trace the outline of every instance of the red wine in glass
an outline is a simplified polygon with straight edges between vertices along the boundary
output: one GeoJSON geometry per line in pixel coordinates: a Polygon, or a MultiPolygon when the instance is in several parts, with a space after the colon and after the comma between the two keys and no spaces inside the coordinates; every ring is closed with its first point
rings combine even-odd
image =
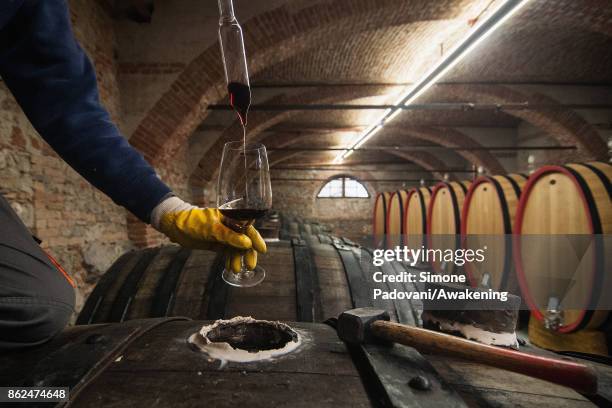
{"type": "Polygon", "coordinates": [[[254,223],[258,219],[263,218],[268,211],[268,209],[239,208],[220,208],[221,214],[225,217],[224,222],[225,225],[240,233],[244,233],[248,227],[254,223]]]}

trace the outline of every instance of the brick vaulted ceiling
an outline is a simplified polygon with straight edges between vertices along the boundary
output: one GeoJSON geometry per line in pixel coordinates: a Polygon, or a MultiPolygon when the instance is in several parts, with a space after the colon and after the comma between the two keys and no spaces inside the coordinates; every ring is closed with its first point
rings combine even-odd
{"type": "MultiPolygon", "coordinates": [[[[416,102],[426,104],[445,102],[500,105],[498,109],[407,110],[367,145],[398,144],[432,145],[431,153],[441,159],[463,160],[466,168],[479,164],[493,172],[503,172],[504,167],[497,154],[481,148],[490,144],[474,128],[512,135],[501,144],[515,146],[518,127],[528,126],[547,136],[551,144],[576,146],[572,159],[602,159],[607,155],[601,121],[610,123],[610,111],[590,110],[585,104],[610,104],[609,91],[612,85],[612,2],[604,0],[533,0],[416,102]],[[529,103],[533,108],[521,110],[506,109],[503,105],[529,103]],[[470,153],[455,149],[461,147],[480,147],[470,153]]],[[[338,0],[316,1],[276,1],[260,13],[250,10],[249,17],[241,21],[245,34],[255,104],[383,104],[391,102],[403,86],[417,80],[470,30],[469,20],[479,16],[484,19],[502,0],[338,0]]],[[[130,141],[156,164],[162,166],[184,146],[202,144],[193,161],[191,178],[196,182],[213,179],[223,142],[240,138],[239,127],[232,112],[207,109],[210,104],[227,104],[218,45],[213,43],[198,54],[181,63],[174,78],[136,124],[130,141]]],[[[249,138],[268,144],[284,147],[319,146],[344,147],[377,113],[372,110],[329,110],[253,111],[250,118],[249,138]]],[[[293,161],[320,163],[333,159],[333,152],[271,153],[273,163],[289,157],[293,161]]],[[[351,159],[357,162],[367,156],[369,160],[397,159],[397,155],[382,151],[356,153],[351,159]]],[[[236,1],[236,10],[239,17],[241,1],[236,1]]]]}

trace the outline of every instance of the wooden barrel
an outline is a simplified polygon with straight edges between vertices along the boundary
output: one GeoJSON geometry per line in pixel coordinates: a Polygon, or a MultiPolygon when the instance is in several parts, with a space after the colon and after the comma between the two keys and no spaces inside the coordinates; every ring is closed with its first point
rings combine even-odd
{"type": "Polygon", "coordinates": [[[420,187],[409,190],[404,211],[403,223],[404,243],[408,248],[417,249],[426,246],[427,222],[427,211],[431,196],[431,190],[427,187],[420,187]]]}
{"type": "Polygon", "coordinates": [[[266,216],[257,220],[254,225],[257,229],[263,238],[267,241],[274,241],[279,239],[281,232],[281,218],[280,214],[276,211],[270,211],[266,216]]]}
{"type": "Polygon", "coordinates": [[[388,248],[394,248],[402,245],[403,223],[404,210],[406,203],[406,199],[408,195],[408,192],[404,190],[400,190],[395,192],[391,193],[387,206],[386,227],[386,242],[388,248]]]}
{"type": "Polygon", "coordinates": [[[512,249],[512,235],[516,212],[522,188],[527,180],[526,176],[519,174],[482,176],[473,181],[467,193],[463,207],[461,221],[462,248],[474,251],[486,248],[483,261],[466,263],[465,270],[468,278],[473,286],[479,286],[518,293],[518,283],[515,277],[511,253],[512,249]]]}
{"type": "Polygon", "coordinates": [[[292,236],[297,236],[300,234],[299,227],[300,222],[293,217],[288,215],[283,215],[281,219],[280,234],[281,239],[286,239],[292,236]]]}
{"type": "MultiPolygon", "coordinates": [[[[506,408],[521,406],[588,406],[588,400],[571,389],[497,368],[437,355],[424,356],[409,347],[372,344],[360,346],[348,346],[338,338],[335,330],[328,324],[288,323],[302,342],[293,352],[270,359],[248,362],[222,361],[192,347],[187,339],[211,322],[187,320],[183,318],[134,319],[128,322],[70,327],[42,346],[0,355],[0,382],[6,387],[21,389],[25,387],[66,387],[70,389],[69,400],[59,405],[78,408],[125,407],[165,407],[188,408],[200,406],[265,408],[270,407],[323,408],[396,406],[448,407],[491,406],[506,408]]],[[[13,406],[35,406],[22,403],[13,406]]]]}
{"type": "Polygon", "coordinates": [[[375,199],[373,211],[373,235],[375,242],[375,246],[384,245],[386,234],[386,230],[387,208],[391,193],[387,192],[381,192],[383,193],[378,193],[375,199]]]}
{"type": "Polygon", "coordinates": [[[610,269],[610,256],[606,252],[603,241],[603,234],[610,234],[612,230],[611,184],[612,166],[604,163],[586,163],[561,166],[545,166],[533,173],[525,186],[518,206],[515,224],[515,234],[514,253],[517,275],[524,299],[532,311],[532,315],[547,326],[561,333],[566,333],[599,327],[608,316],[608,311],[598,306],[609,296],[611,285],[609,273],[604,272],[610,269]]]}
{"type": "MultiPolygon", "coordinates": [[[[183,316],[197,319],[212,319],[227,318],[240,315],[269,320],[321,322],[353,307],[374,306],[389,310],[394,320],[402,321],[398,315],[410,304],[373,299],[373,289],[386,289],[388,284],[373,282],[372,252],[356,246],[350,240],[335,239],[330,243],[321,243],[313,238],[310,243],[296,238],[291,241],[270,242],[267,254],[260,256],[259,263],[266,271],[266,278],[261,284],[250,288],[237,288],[225,284],[220,276],[225,262],[222,257],[211,251],[181,249],[172,245],[129,252],[118,259],[101,279],[89,297],[77,320],[77,324],[116,322],[147,317],[183,316]]],[[[394,265],[390,263],[384,266],[392,272],[394,265]]]]}
{"type": "Polygon", "coordinates": [[[308,222],[305,222],[300,225],[300,233],[303,234],[315,234],[319,232],[319,228],[308,222]]]}
{"type": "Polygon", "coordinates": [[[353,247],[359,246],[357,243],[345,237],[339,237],[332,234],[321,233],[319,234],[302,235],[301,239],[305,241],[308,245],[323,244],[345,245],[353,247]]]}
{"type": "MultiPolygon", "coordinates": [[[[433,188],[427,214],[428,249],[432,250],[432,254],[436,252],[449,250],[454,251],[460,247],[460,231],[461,213],[465,196],[470,185],[470,181],[464,181],[454,182],[440,182],[433,188]]],[[[457,267],[452,263],[431,262],[435,271],[439,273],[456,273],[457,267]]]]}
{"type": "Polygon", "coordinates": [[[300,218],[288,217],[284,219],[280,229],[280,238],[289,240],[292,238],[302,238],[306,235],[329,234],[331,230],[330,226],[317,222],[304,220],[300,218]]]}
{"type": "Polygon", "coordinates": [[[5,387],[44,386],[70,387],[70,407],[190,407],[205,406],[218,407],[241,406],[257,407],[284,406],[313,407],[371,407],[367,389],[344,343],[340,340],[332,327],[322,324],[290,324],[299,333],[302,345],[289,355],[247,363],[218,360],[190,346],[186,340],[208,323],[177,318],[136,320],[119,324],[78,326],[66,330],[49,343],[37,349],[11,353],[1,357],[0,380],[5,387]]]}

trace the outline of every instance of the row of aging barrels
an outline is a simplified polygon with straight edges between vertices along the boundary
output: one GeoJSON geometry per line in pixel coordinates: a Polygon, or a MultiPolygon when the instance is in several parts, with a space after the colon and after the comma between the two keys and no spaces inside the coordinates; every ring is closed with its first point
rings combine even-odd
{"type": "Polygon", "coordinates": [[[409,190],[379,193],[374,201],[373,234],[378,237],[385,236],[387,247],[403,244],[413,249],[429,245],[425,237],[429,234],[450,234],[457,235],[464,231],[468,233],[480,233],[503,234],[512,232],[512,221],[515,215],[522,188],[526,184],[527,177],[521,174],[508,174],[510,175],[482,176],[473,181],[441,182],[432,187],[420,187],[409,190]]]}
{"type": "Polygon", "coordinates": [[[610,244],[605,237],[612,232],[612,190],[611,185],[612,165],[600,162],[541,167],[528,177],[520,174],[481,176],[472,181],[442,182],[431,188],[421,187],[410,190],[378,194],[375,202],[373,224],[375,237],[386,237],[385,246],[405,245],[411,248],[452,249],[473,249],[487,246],[485,261],[481,263],[466,263],[460,272],[455,265],[432,264],[432,269],[442,273],[465,273],[473,286],[484,286],[520,294],[532,311],[532,316],[548,325],[551,319],[560,319],[550,314],[566,306],[560,321],[553,324],[553,329],[562,333],[601,326],[608,318],[610,305],[604,292],[612,288],[610,262],[610,244]]]}

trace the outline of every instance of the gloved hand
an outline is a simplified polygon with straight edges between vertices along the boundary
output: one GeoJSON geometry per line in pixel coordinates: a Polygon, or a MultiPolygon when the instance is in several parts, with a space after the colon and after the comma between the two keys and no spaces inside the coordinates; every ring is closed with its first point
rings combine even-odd
{"type": "Polygon", "coordinates": [[[257,262],[257,252],[265,253],[267,249],[265,242],[253,226],[249,226],[244,234],[238,233],[222,224],[222,216],[218,209],[212,208],[199,208],[185,202],[177,197],[170,197],[156,206],[151,215],[151,225],[156,229],[166,235],[173,242],[187,248],[219,250],[225,249],[227,262],[226,267],[231,267],[233,271],[237,273],[241,270],[243,256],[245,265],[249,269],[254,269],[257,262]]]}

